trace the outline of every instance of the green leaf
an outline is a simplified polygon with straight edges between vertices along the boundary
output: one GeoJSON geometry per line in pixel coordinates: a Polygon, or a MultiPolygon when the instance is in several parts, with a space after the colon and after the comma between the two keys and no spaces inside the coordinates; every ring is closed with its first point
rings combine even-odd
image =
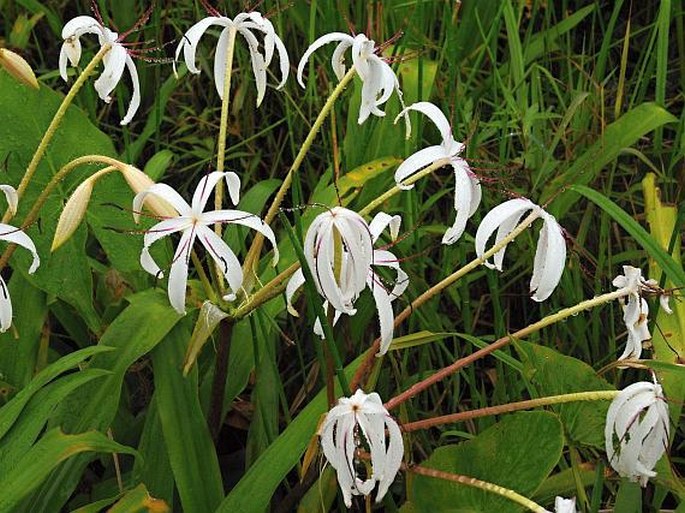
{"type": "Polygon", "coordinates": [[[3,492],[0,496],[0,512],[16,512],[21,501],[44,480],[57,465],[77,454],[85,452],[105,452],[137,455],[136,451],[111,440],[101,433],[96,431],[91,431],[76,435],[68,435],[61,432],[59,427],[50,431],[29,451],[25,455],[16,467],[9,473],[0,478],[0,486],[3,492]]]}
{"type": "Polygon", "coordinates": [[[29,384],[23,389],[10,401],[0,409],[0,440],[5,435],[12,426],[20,414],[22,410],[36,392],[55,378],[61,374],[75,367],[89,357],[100,353],[112,351],[112,347],[94,346],[71,353],[61,358],[56,362],[47,367],[33,378],[29,384]]]}
{"type": "MultiPolygon", "coordinates": [[[[555,350],[533,343],[518,340],[515,345],[524,364],[523,373],[541,397],[576,392],[615,389],[607,381],[598,377],[592,367],[575,358],[563,355],[555,350]]],[[[560,415],[568,439],[574,443],[604,449],[604,427],[609,401],[592,401],[561,404],[553,407],[560,415]]]]}
{"type": "MultiPolygon", "coordinates": [[[[476,478],[511,489],[528,498],[534,493],[558,462],[563,448],[563,434],[561,424],[557,416],[548,411],[521,412],[508,416],[473,439],[456,445],[449,445],[438,448],[422,466],[476,478]]],[[[413,479],[413,502],[419,512],[451,512],[462,511],[492,513],[519,512],[521,507],[500,496],[478,489],[417,474],[413,479]]]]}
{"type": "Polygon", "coordinates": [[[672,281],[678,286],[685,286],[685,271],[682,266],[675,261],[644,228],[627,213],[612,201],[601,193],[587,187],[580,185],[574,185],[569,188],[575,192],[581,194],[596,204],[609,215],[630,234],[632,238],[636,241],[661,268],[672,281]]]}
{"type": "Polygon", "coordinates": [[[450,337],[458,335],[457,333],[444,332],[434,333],[427,330],[424,330],[419,332],[399,337],[393,338],[389,350],[400,350],[418,346],[437,341],[450,337]]]}
{"type": "Polygon", "coordinates": [[[202,513],[214,511],[223,498],[223,488],[217,456],[206,421],[202,412],[198,396],[197,368],[193,369],[186,378],[181,372],[184,356],[190,334],[184,323],[178,326],[168,334],[163,342],[152,353],[155,384],[155,396],[168,456],[182,504],[184,513],[202,513]]]}
{"type": "MultiPolygon", "coordinates": [[[[127,297],[131,304],[115,319],[100,339],[99,346],[117,348],[115,352],[100,354],[91,361],[90,367],[108,370],[112,373],[96,383],[86,384],[60,404],[53,422],[70,432],[80,432],[90,429],[104,430],[110,426],[117,412],[125,374],[130,366],[153,349],[166,335],[181,318],[168,303],[165,292],[151,290],[127,297]]],[[[33,513],[57,511],[69,497],[80,479],[81,473],[90,460],[89,455],[71,459],[55,470],[47,481],[31,498],[30,509],[33,513]]]]}
{"type": "Polygon", "coordinates": [[[169,507],[164,501],[151,497],[145,485],[141,483],[133,489],[125,493],[107,513],[165,513],[169,511],[169,507]]]}
{"type": "MultiPolygon", "coordinates": [[[[629,111],[606,127],[601,138],[576,159],[567,171],[558,173],[556,177],[548,182],[542,193],[539,204],[545,203],[570,187],[574,192],[579,192],[576,187],[592,183],[599,175],[600,171],[608,164],[615,160],[623,149],[631,146],[646,134],[665,124],[677,121],[675,117],[663,108],[653,103],[644,103],[629,111]]],[[[555,199],[550,210],[558,218],[562,218],[579,198],[577,194],[567,192],[555,199]]]]}

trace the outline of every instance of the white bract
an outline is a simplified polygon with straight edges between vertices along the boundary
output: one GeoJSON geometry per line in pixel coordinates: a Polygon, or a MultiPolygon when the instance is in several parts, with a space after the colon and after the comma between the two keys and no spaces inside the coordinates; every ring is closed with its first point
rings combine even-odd
{"type": "Polygon", "coordinates": [[[264,235],[272,244],[274,251],[273,264],[278,261],[278,252],[273,231],[257,216],[251,213],[239,210],[225,210],[203,211],[212,192],[222,178],[226,179],[230,198],[234,205],[238,202],[240,185],[240,181],[236,173],[216,171],[205,176],[199,181],[190,205],[172,188],[165,184],[159,183],[136,195],[133,201],[134,219],[138,222],[142,207],[149,195],[157,196],[171,205],[179,216],[164,219],[145,232],[143,249],[140,260],[143,269],[156,276],[163,277],[162,271],[149,254],[149,247],[156,241],[173,233],[182,232],[170,269],[168,284],[168,295],[171,305],[181,314],[185,313],[185,292],[191,251],[196,238],[200,241],[208,253],[213,259],[225,277],[232,291],[224,299],[233,300],[243,281],[243,274],[241,265],[233,251],[209,226],[218,223],[230,223],[242,225],[253,229],[264,235]]]}
{"type": "Polygon", "coordinates": [[[411,105],[402,111],[395,121],[410,110],[415,110],[424,114],[435,124],[442,136],[441,144],[422,149],[405,159],[395,172],[395,181],[400,188],[407,190],[413,188],[414,184],[404,185],[403,181],[423,168],[440,160],[447,160],[454,170],[455,182],[455,188],[454,207],[456,211],[456,218],[452,227],[447,230],[442,239],[442,244],[451,244],[457,241],[464,232],[467,220],[474,214],[481,201],[481,189],[479,181],[473,174],[467,162],[459,156],[464,149],[464,145],[454,139],[449,122],[441,110],[430,102],[419,102],[411,105]]]}
{"type": "MultiPolygon", "coordinates": [[[[512,232],[526,212],[533,210],[544,222],[538,241],[534,260],[533,273],[530,284],[530,290],[533,300],[540,302],[548,298],[558,284],[565,266],[566,254],[566,246],[562,229],[554,217],[546,212],[539,206],[524,198],[520,198],[507,201],[492,209],[483,219],[477,231],[475,241],[475,247],[478,257],[482,257],[486,251],[485,246],[493,233],[497,231],[495,239],[496,245],[512,232]]],[[[487,267],[501,271],[506,245],[494,255],[494,264],[488,261],[484,262],[487,267]]]]}
{"type": "Polygon", "coordinates": [[[401,465],[404,450],[402,436],[398,425],[385,408],[378,394],[374,392],[367,395],[359,388],[352,397],[339,399],[338,404],[330,410],[326,417],[320,432],[322,449],[327,460],[336,471],[338,481],[346,506],[351,507],[352,495],[369,495],[378,481],[379,486],[376,495],[376,503],[380,502],[392,483],[401,465]],[[360,477],[357,468],[361,465],[356,456],[357,449],[362,448],[362,436],[368,447],[371,458],[371,469],[366,479],[360,477]]]}
{"type": "Polygon", "coordinates": [[[646,486],[648,479],[655,476],[654,467],[666,450],[669,436],[669,418],[668,409],[661,386],[655,380],[654,383],[644,382],[635,383],[622,390],[612,402],[607,413],[605,429],[605,443],[607,455],[610,465],[622,476],[646,486]]]}
{"type": "MultiPolygon", "coordinates": [[[[40,264],[40,260],[33,242],[22,230],[8,224],[0,223],[0,240],[19,245],[29,250],[33,256],[33,261],[27,273],[33,274],[40,264]]],[[[4,280],[0,277],[0,333],[9,329],[12,323],[13,310],[8,288],[4,280]]],[[[5,195],[9,205],[9,209],[12,214],[16,213],[18,202],[18,195],[15,189],[9,185],[0,185],[0,189],[5,195]]]]}
{"type": "MultiPolygon", "coordinates": [[[[624,274],[616,277],[612,283],[615,287],[628,289],[629,293],[627,304],[624,297],[620,299],[623,310],[623,318],[628,331],[628,335],[625,350],[617,360],[631,358],[639,359],[642,351],[642,342],[651,339],[648,324],[649,307],[647,301],[640,295],[643,291],[648,292],[653,290],[658,284],[653,280],[645,280],[640,269],[627,265],[623,267],[624,274]]],[[[667,313],[671,313],[667,300],[663,301],[668,296],[662,295],[662,306],[667,313]]]]}
{"type": "Polygon", "coordinates": [[[126,48],[121,44],[119,35],[106,27],[102,26],[100,22],[89,16],[79,16],[66,23],[62,31],[63,42],[59,58],[59,68],[61,77],[67,82],[67,63],[74,67],[78,65],[81,57],[82,49],[80,41],[80,37],[85,34],[95,34],[98,38],[101,47],[108,43],[112,46],[103,58],[104,71],[93,84],[100,98],[108,104],[112,101],[111,93],[122,78],[125,66],[128,70],[132,80],[133,90],[130,104],[125,116],[121,121],[121,125],[129,124],[139,107],[141,98],[138,73],[134,63],[126,48]]]}
{"type": "Polygon", "coordinates": [[[340,80],[344,77],[346,70],[344,59],[344,55],[347,49],[351,48],[353,65],[362,82],[361,105],[357,123],[362,124],[371,114],[381,117],[386,115],[379,107],[388,101],[393,91],[397,91],[398,96],[403,106],[402,94],[397,77],[389,65],[375,53],[379,50],[373,40],[369,40],[365,35],[359,34],[353,37],[345,33],[333,32],[320,37],[309,46],[298,65],[297,74],[298,83],[303,87],[305,87],[302,77],[305,65],[314,51],[326,44],[332,42],[339,42],[333,53],[331,64],[336,77],[340,80]]]}
{"type": "MultiPolygon", "coordinates": [[[[324,309],[331,305],[334,309],[334,325],[343,313],[351,316],[355,314],[354,302],[366,286],[372,292],[378,312],[381,335],[380,355],[385,354],[392,340],[394,316],[391,303],[397,297],[403,293],[408,284],[408,275],[400,268],[398,259],[389,251],[382,249],[374,250],[373,245],[389,225],[392,239],[397,238],[401,217],[378,213],[369,225],[356,213],[342,207],[336,207],[321,214],[312,222],[305,238],[304,251],[318,291],[325,298],[324,309]],[[391,268],[397,275],[392,289],[388,290],[377,273],[372,268],[377,265],[391,268]]],[[[297,315],[291,303],[294,294],[306,281],[300,268],[288,282],[286,290],[288,309],[292,314],[297,315]]],[[[315,333],[323,338],[324,334],[319,318],[314,327],[315,333]]]]}
{"type": "Polygon", "coordinates": [[[257,12],[239,14],[232,19],[222,16],[210,16],[199,21],[188,30],[182,38],[176,50],[174,62],[174,73],[176,73],[175,64],[182,50],[187,68],[191,73],[199,74],[200,70],[196,64],[196,52],[199,41],[208,28],[212,26],[224,27],[219,37],[214,58],[214,82],[219,95],[223,100],[225,74],[230,41],[236,37],[231,37],[231,31],[242,35],[248,44],[253,72],[255,77],[257,92],[257,107],[262,103],[266,89],[266,71],[276,51],[278,55],[281,75],[281,80],[276,89],[283,88],[288,76],[290,63],[287,51],[282,41],[276,33],[272,23],[257,12]],[[253,31],[261,32],[264,36],[263,41],[264,52],[260,53],[259,42],[253,31]]]}

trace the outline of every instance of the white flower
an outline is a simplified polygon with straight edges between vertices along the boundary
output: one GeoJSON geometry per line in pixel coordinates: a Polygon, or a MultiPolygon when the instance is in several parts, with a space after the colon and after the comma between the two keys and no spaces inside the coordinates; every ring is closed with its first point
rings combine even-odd
{"type": "Polygon", "coordinates": [[[388,64],[375,53],[379,50],[374,41],[370,40],[363,34],[359,34],[354,37],[344,33],[333,32],[320,37],[309,46],[298,65],[297,74],[298,83],[305,88],[302,75],[306,64],[313,52],[327,43],[340,41],[333,53],[331,62],[333,70],[338,80],[342,79],[346,72],[344,61],[344,54],[348,48],[352,49],[352,61],[356,71],[362,81],[362,95],[358,123],[362,124],[371,114],[381,117],[386,115],[379,107],[388,101],[393,91],[397,91],[398,96],[403,107],[402,95],[397,77],[388,64]]]}
{"type": "Polygon", "coordinates": [[[200,39],[208,28],[215,25],[223,28],[218,41],[214,61],[214,75],[215,85],[219,95],[223,99],[224,82],[231,31],[235,31],[244,37],[249,47],[251,62],[256,82],[257,92],[257,106],[261,105],[266,89],[266,70],[274,55],[274,49],[278,53],[281,76],[281,80],[276,89],[283,88],[288,76],[290,63],[286,48],[276,33],[272,23],[258,12],[240,13],[232,19],[220,15],[216,11],[213,15],[199,21],[186,32],[176,50],[174,62],[174,74],[175,64],[183,50],[185,63],[189,71],[195,74],[199,74],[200,70],[196,65],[196,50],[200,39]],[[263,45],[264,53],[260,53],[258,40],[253,31],[264,33],[263,45]]]}
{"type": "MultiPolygon", "coordinates": [[[[40,264],[40,260],[33,242],[22,230],[8,224],[0,223],[0,239],[12,243],[17,244],[29,250],[33,256],[33,261],[27,273],[33,274],[40,264]]],[[[0,333],[9,329],[12,323],[13,310],[8,288],[4,280],[0,277],[0,333]]],[[[0,185],[0,189],[5,195],[9,205],[9,209],[12,214],[16,213],[18,201],[18,196],[16,191],[11,185],[0,185]]]]}
{"type": "MultiPolygon", "coordinates": [[[[649,292],[659,287],[654,280],[645,280],[640,269],[627,265],[623,267],[624,274],[616,277],[612,283],[615,287],[629,289],[627,305],[623,297],[620,301],[623,309],[623,318],[628,331],[628,335],[625,350],[617,360],[631,358],[639,359],[642,351],[642,342],[651,338],[648,327],[649,306],[647,302],[641,295],[642,291],[649,292]]],[[[665,311],[670,312],[667,302],[665,311]]]]}
{"type": "Polygon", "coordinates": [[[654,383],[644,382],[635,383],[622,390],[612,402],[608,410],[605,428],[605,443],[607,455],[610,465],[622,476],[646,486],[648,479],[657,474],[652,470],[667,448],[669,435],[669,418],[668,409],[661,386],[655,380],[654,383]]]}
{"type": "MultiPolygon", "coordinates": [[[[527,211],[534,210],[544,222],[538,241],[534,260],[533,273],[530,284],[530,290],[533,300],[540,302],[548,298],[558,284],[565,266],[566,254],[566,247],[562,229],[554,217],[546,212],[539,206],[524,198],[506,201],[490,211],[481,222],[476,234],[475,247],[478,257],[482,257],[485,252],[485,245],[496,229],[496,243],[498,243],[514,229],[527,211]]],[[[506,246],[494,255],[494,263],[485,262],[486,266],[501,271],[506,246]]]]}
{"type": "Polygon", "coordinates": [[[575,497],[570,499],[566,499],[562,497],[558,496],[555,499],[555,508],[554,513],[577,513],[576,506],[576,501],[575,497]]]}
{"type": "Polygon", "coordinates": [[[457,241],[464,232],[468,218],[474,214],[481,201],[481,189],[479,181],[472,173],[467,162],[459,156],[464,149],[464,145],[454,139],[448,120],[440,109],[430,102],[419,102],[411,105],[402,111],[395,121],[410,110],[415,110],[423,113],[436,125],[442,136],[442,144],[422,149],[405,159],[395,172],[395,180],[399,187],[406,190],[413,188],[413,184],[409,185],[401,184],[404,180],[421,169],[441,159],[447,159],[454,170],[455,182],[455,190],[454,207],[456,211],[456,218],[452,227],[447,230],[442,239],[442,244],[451,244],[457,241]]]}
{"type": "MultiPolygon", "coordinates": [[[[381,335],[380,355],[385,354],[392,340],[394,315],[391,304],[394,299],[403,293],[408,285],[408,275],[400,268],[398,259],[390,252],[383,249],[373,250],[372,246],[389,225],[392,239],[397,238],[401,217],[378,213],[369,225],[356,213],[342,207],[336,207],[318,216],[312,223],[305,238],[304,251],[318,291],[325,299],[324,308],[327,312],[329,304],[335,309],[333,323],[337,322],[341,314],[355,315],[354,301],[366,286],[372,291],[378,312],[381,335]],[[396,281],[391,291],[387,289],[379,276],[373,269],[373,265],[389,267],[396,272],[396,281]]],[[[288,309],[292,314],[297,315],[291,303],[294,292],[303,285],[305,280],[303,272],[300,268],[287,283],[286,294],[288,309]]],[[[314,325],[314,332],[323,338],[324,334],[319,318],[314,325]]]]}
{"type": "Polygon", "coordinates": [[[222,178],[226,178],[230,198],[234,205],[238,203],[240,184],[237,174],[230,172],[225,173],[216,171],[208,174],[199,181],[190,205],[170,186],[160,183],[152,186],[135,196],[133,202],[134,217],[137,223],[143,205],[148,195],[156,196],[168,202],[177,212],[179,216],[164,219],[146,231],[140,261],[143,268],[153,275],[162,277],[163,273],[149,253],[149,247],[156,241],[175,232],[182,232],[171,266],[168,284],[168,294],[171,305],[180,313],[185,313],[185,292],[191,251],[196,238],[200,241],[208,253],[214,260],[224,275],[232,292],[224,299],[233,300],[243,281],[241,265],[233,251],[209,226],[218,223],[232,223],[247,226],[263,234],[271,243],[274,249],[274,265],[278,259],[278,252],[273,231],[257,216],[248,212],[237,210],[225,210],[203,211],[210,196],[216,185],[222,178]]]}
{"type": "Polygon", "coordinates": [[[398,425],[385,408],[378,394],[374,392],[367,395],[359,388],[352,397],[339,399],[338,404],[328,412],[320,433],[322,449],[327,459],[336,471],[339,484],[347,507],[351,507],[351,495],[369,495],[378,481],[379,484],[375,502],[380,502],[395,478],[401,464],[404,450],[402,436],[398,425]],[[358,473],[357,449],[362,447],[362,437],[369,449],[371,457],[371,470],[366,479],[361,478],[358,473]]]}
{"type": "Polygon", "coordinates": [[[132,119],[140,104],[140,90],[138,74],[134,63],[127,49],[121,44],[119,35],[106,27],[102,26],[100,22],[89,16],[79,16],[67,22],[62,31],[63,42],[59,58],[59,68],[61,77],[67,82],[67,61],[74,67],[78,65],[81,57],[81,48],[80,37],[88,33],[97,35],[101,47],[107,43],[111,45],[110,50],[103,57],[104,70],[94,84],[100,98],[108,104],[112,99],[111,94],[113,90],[120,81],[123,75],[124,67],[128,68],[132,80],[133,90],[131,101],[125,117],[121,121],[120,125],[127,125],[132,119]]]}

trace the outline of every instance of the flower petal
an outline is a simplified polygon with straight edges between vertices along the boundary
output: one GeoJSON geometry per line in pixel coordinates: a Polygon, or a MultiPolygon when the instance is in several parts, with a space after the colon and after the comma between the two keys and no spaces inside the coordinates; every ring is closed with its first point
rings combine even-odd
{"type": "Polygon", "coordinates": [[[195,74],[199,74],[200,72],[196,65],[196,51],[199,41],[207,29],[213,25],[218,25],[226,27],[231,26],[233,23],[229,18],[209,16],[199,21],[188,30],[183,37],[176,50],[174,61],[174,72],[176,75],[176,70],[175,65],[180,55],[181,50],[183,50],[184,56],[184,60],[189,71],[195,74]]]}
{"type": "Polygon", "coordinates": [[[223,29],[218,40],[214,60],[214,80],[216,89],[220,98],[223,99],[224,86],[225,82],[226,62],[228,51],[229,41],[231,30],[235,30],[233,26],[230,26],[223,29]]]}
{"type": "Polygon", "coordinates": [[[443,142],[443,147],[448,147],[454,139],[449,121],[441,110],[431,102],[417,102],[403,109],[394,120],[395,123],[410,110],[421,112],[429,118],[436,126],[440,132],[443,142]]]}
{"type": "MultiPolygon", "coordinates": [[[[68,81],[67,67],[68,61],[68,50],[67,46],[71,43],[66,41],[62,45],[60,50],[59,61],[59,70],[61,78],[66,82],[68,81]]],[[[80,42],[79,45],[80,48],[80,42]]]]}
{"type": "Polygon", "coordinates": [[[9,210],[12,215],[16,215],[18,204],[18,194],[16,190],[13,186],[5,184],[0,184],[0,190],[5,194],[8,204],[9,210]]]}
{"type": "Polygon", "coordinates": [[[389,441],[385,463],[385,467],[379,471],[380,477],[376,498],[376,503],[380,502],[387,492],[390,486],[394,480],[401,465],[404,453],[404,448],[402,435],[399,427],[393,418],[386,414],[385,421],[385,425],[387,428],[389,441]]]}
{"type": "Polygon", "coordinates": [[[196,235],[194,229],[190,229],[183,232],[175,253],[173,262],[170,269],[168,283],[168,296],[171,306],[180,314],[185,314],[185,299],[190,257],[193,243],[196,235]]]}
{"type": "MultiPolygon", "coordinates": [[[[514,229],[525,212],[536,206],[527,199],[520,198],[507,201],[493,208],[483,219],[478,228],[475,239],[475,247],[476,253],[479,258],[486,252],[485,246],[493,233],[497,230],[496,240],[496,244],[499,242],[514,229]]],[[[506,246],[495,254],[494,259],[494,264],[487,261],[483,263],[488,267],[502,271],[501,266],[506,246]]]]}
{"type": "Polygon", "coordinates": [[[0,223],[0,240],[2,240],[19,245],[30,251],[32,253],[33,259],[32,263],[28,271],[29,274],[33,274],[40,264],[40,259],[35,246],[30,237],[20,229],[10,225],[2,223],[0,223]]]}
{"type": "Polygon", "coordinates": [[[566,245],[562,229],[553,216],[546,213],[543,215],[544,223],[539,238],[535,255],[533,273],[530,284],[530,289],[534,301],[541,302],[548,298],[559,283],[565,267],[566,259],[566,245]]]}
{"type": "Polygon", "coordinates": [[[352,46],[352,41],[342,40],[336,47],[332,55],[331,61],[331,65],[333,70],[336,77],[339,81],[343,78],[346,72],[345,60],[344,55],[347,50],[352,46]]]}
{"type": "Polygon", "coordinates": [[[447,245],[452,244],[460,238],[464,231],[472,210],[473,192],[472,179],[469,175],[466,169],[453,163],[455,182],[455,195],[454,204],[456,215],[453,225],[447,230],[442,239],[442,243],[447,245]]]}
{"type": "MultiPolygon", "coordinates": [[[[73,37],[76,41],[82,35],[88,33],[95,34],[99,36],[103,34],[103,29],[99,21],[92,17],[83,15],[74,18],[67,22],[64,26],[61,33],[62,39],[67,39],[73,37]]],[[[77,57],[75,63],[72,59],[72,65],[76,66],[79,60],[77,57]]]]}
{"type": "Polygon", "coordinates": [[[299,313],[294,308],[292,304],[292,299],[295,293],[305,282],[305,278],[303,272],[300,267],[291,277],[288,282],[286,286],[286,303],[288,312],[295,317],[299,317],[299,313]]]}
{"type": "Polygon", "coordinates": [[[314,51],[328,43],[336,41],[347,42],[350,46],[355,39],[346,33],[333,32],[320,37],[313,42],[307,49],[299,62],[297,70],[297,80],[301,87],[305,87],[303,80],[303,71],[307,62],[314,51]]]}
{"type": "Polygon", "coordinates": [[[133,216],[136,223],[139,221],[141,211],[147,196],[151,194],[157,196],[165,201],[170,205],[182,216],[189,216],[192,214],[190,205],[172,188],[166,184],[158,183],[139,193],[134,197],[132,209],[133,209],[133,216]]]}
{"type": "Polygon", "coordinates": [[[414,184],[406,185],[402,183],[405,179],[427,166],[441,159],[449,158],[443,147],[439,145],[435,145],[419,150],[404,160],[397,169],[394,176],[396,182],[400,189],[407,190],[414,188],[414,184]]]}
{"type": "Polygon", "coordinates": [[[372,241],[375,243],[378,239],[383,231],[390,225],[391,240],[395,240],[398,235],[401,222],[401,216],[397,215],[392,216],[383,212],[378,212],[369,224],[369,231],[372,237],[372,241]]]}
{"type": "Polygon", "coordinates": [[[212,257],[221,270],[227,281],[233,293],[230,297],[229,301],[233,299],[242,286],[243,280],[243,274],[241,266],[235,254],[225,242],[216,233],[206,226],[197,225],[197,237],[212,257]]]}
{"type": "Polygon", "coordinates": [[[381,336],[381,340],[379,352],[376,356],[383,356],[387,351],[393,338],[393,331],[394,315],[391,304],[391,299],[382,283],[375,273],[370,272],[370,277],[368,285],[372,291],[378,313],[381,336]]]}
{"type": "Polygon", "coordinates": [[[197,215],[201,214],[205,208],[210,195],[213,193],[217,183],[223,178],[225,173],[218,171],[214,171],[203,176],[198,183],[191,200],[191,211],[197,215]]]}
{"type": "Polygon", "coordinates": [[[248,30],[241,28],[238,30],[244,37],[248,44],[253,72],[255,78],[257,93],[256,106],[259,107],[263,100],[266,89],[266,62],[264,57],[259,51],[259,45],[255,36],[248,30]]]}
{"type": "Polygon", "coordinates": [[[130,56],[127,53],[125,62],[130,74],[132,82],[132,94],[130,103],[125,116],[120,122],[121,126],[126,125],[130,122],[140,106],[141,99],[139,78],[135,64],[130,56]]]}
{"type": "Polygon", "coordinates": [[[191,222],[187,217],[164,220],[156,224],[145,232],[144,237],[143,248],[141,252],[140,261],[141,265],[145,271],[159,278],[163,278],[163,273],[149,253],[149,249],[152,244],[158,240],[166,236],[180,231],[189,230],[192,226],[191,222]]]}
{"type": "Polygon", "coordinates": [[[0,333],[3,333],[11,327],[13,313],[11,300],[8,287],[0,275],[0,333]]]}

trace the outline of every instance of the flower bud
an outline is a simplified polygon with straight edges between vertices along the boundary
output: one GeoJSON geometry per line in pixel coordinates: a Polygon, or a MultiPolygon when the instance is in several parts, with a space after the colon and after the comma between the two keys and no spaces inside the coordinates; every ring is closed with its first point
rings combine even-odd
{"type": "Polygon", "coordinates": [[[81,183],[76,189],[68,200],[59,218],[51,248],[51,253],[57,249],[72,236],[75,231],[82,220],[89,202],[95,181],[101,176],[101,172],[98,172],[81,183]]]}
{"type": "Polygon", "coordinates": [[[11,75],[24,84],[39,90],[39,85],[35,75],[29,64],[19,55],[11,51],[4,48],[0,48],[0,66],[4,68],[11,75]]]}

